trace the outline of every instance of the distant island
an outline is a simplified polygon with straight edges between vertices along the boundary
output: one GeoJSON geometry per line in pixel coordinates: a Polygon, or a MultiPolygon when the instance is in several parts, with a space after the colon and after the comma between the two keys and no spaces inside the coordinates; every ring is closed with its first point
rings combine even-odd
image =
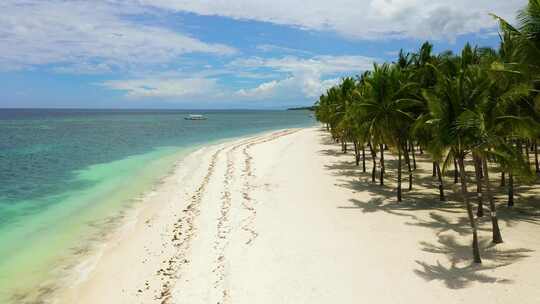
{"type": "Polygon", "coordinates": [[[305,107],[299,107],[287,108],[288,111],[292,111],[303,110],[315,111],[315,107],[313,106],[307,106],[305,107]]]}

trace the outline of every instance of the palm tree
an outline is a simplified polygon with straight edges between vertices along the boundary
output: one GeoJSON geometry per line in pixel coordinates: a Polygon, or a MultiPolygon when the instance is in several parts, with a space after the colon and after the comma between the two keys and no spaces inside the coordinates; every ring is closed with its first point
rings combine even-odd
{"type": "Polygon", "coordinates": [[[500,23],[501,29],[506,38],[512,38],[504,40],[511,40],[514,46],[513,49],[516,60],[510,63],[515,70],[527,71],[535,76],[535,80],[539,80],[540,70],[540,27],[537,25],[540,24],[540,0],[529,0],[527,5],[519,12],[517,17],[518,23],[517,27],[512,26],[509,22],[495,15],[493,15],[500,23]]]}
{"type": "MultiPolygon", "coordinates": [[[[438,121],[432,116],[426,104],[425,114],[424,112],[415,120],[412,133],[414,138],[418,140],[422,146],[426,147],[426,148],[434,162],[436,167],[436,173],[438,181],[439,198],[441,202],[445,201],[444,186],[440,164],[448,161],[449,156],[448,149],[439,139],[436,135],[441,131],[437,130],[439,126],[438,121]]],[[[428,95],[427,98],[423,98],[423,101],[427,103],[431,99],[428,95]]],[[[436,105],[432,105],[433,110],[437,110],[436,105]]],[[[428,94],[428,90],[424,90],[424,94],[428,94]]]]}
{"type": "Polygon", "coordinates": [[[514,202],[514,182],[528,181],[532,178],[530,154],[534,152],[536,172],[540,172],[537,145],[540,135],[540,0],[529,0],[528,4],[518,15],[518,25],[514,27],[497,16],[501,25],[501,44],[499,49],[479,48],[467,44],[458,56],[449,51],[436,55],[432,54],[433,45],[428,42],[424,43],[416,54],[401,52],[393,64],[374,65],[373,71],[366,72],[355,80],[346,79],[339,85],[329,89],[316,104],[316,114],[335,140],[340,142],[345,152],[347,140],[355,143],[355,163],[359,166],[360,146],[362,150],[363,168],[365,173],[365,155],[364,148],[367,143],[373,161],[372,182],[376,179],[377,156],[379,152],[379,182],[383,186],[385,171],[385,150],[397,154],[397,202],[402,200],[401,183],[403,160],[407,163],[409,175],[409,189],[412,188],[413,173],[409,153],[412,153],[415,168],[414,146],[427,150],[433,164],[433,176],[437,177],[440,201],[445,200],[443,174],[453,161],[455,184],[460,180],[461,192],[473,234],[472,248],[474,261],[481,264],[476,218],[468,194],[466,161],[473,160],[478,200],[477,217],[483,216],[484,202],[488,203],[492,225],[492,241],[499,244],[503,241],[498,224],[497,213],[490,177],[490,171],[501,170],[501,184],[505,184],[508,175],[508,205],[512,206],[514,202]]]}
{"type": "Polygon", "coordinates": [[[332,95],[336,102],[335,114],[337,135],[342,145],[343,152],[347,153],[347,142],[352,141],[353,137],[352,131],[353,131],[354,118],[347,114],[351,106],[353,101],[352,97],[353,93],[356,88],[355,80],[349,77],[343,79],[341,83],[336,87],[331,89],[332,95]]]}
{"type": "Polygon", "coordinates": [[[440,147],[447,147],[452,155],[458,162],[459,167],[462,197],[466,207],[473,235],[473,241],[472,245],[474,262],[481,263],[478,241],[477,226],[472,207],[468,197],[467,181],[465,167],[465,159],[478,142],[475,133],[477,126],[474,114],[474,108],[488,97],[489,80],[483,77],[480,67],[471,65],[463,65],[455,77],[444,74],[436,68],[438,82],[433,90],[424,92],[424,96],[427,101],[431,117],[430,122],[437,125],[433,130],[438,133],[434,134],[438,139],[440,147]]]}
{"type": "Polygon", "coordinates": [[[367,126],[373,142],[378,143],[381,155],[380,164],[380,184],[384,185],[384,150],[383,143],[389,143],[394,147],[398,154],[398,173],[397,200],[399,203],[402,199],[401,179],[402,165],[402,155],[406,150],[409,127],[414,120],[412,115],[408,110],[415,105],[413,100],[407,97],[409,97],[415,84],[409,81],[405,72],[396,65],[382,64],[384,65],[375,65],[373,71],[365,81],[367,88],[363,99],[358,105],[363,109],[367,126]]]}
{"type": "MultiPolygon", "coordinates": [[[[501,28],[501,43],[500,54],[503,60],[495,67],[500,71],[506,72],[511,82],[510,86],[522,87],[531,85],[528,98],[521,98],[520,102],[508,104],[503,112],[508,115],[506,124],[508,140],[519,150],[523,141],[534,140],[538,139],[537,124],[540,120],[536,105],[539,99],[538,90],[540,86],[540,29],[538,25],[540,21],[540,0],[530,0],[527,6],[518,13],[518,26],[514,27],[503,19],[494,15],[495,18],[499,20],[501,28]]],[[[521,169],[512,167],[511,162],[504,162],[502,166],[503,170],[501,185],[505,185],[504,172],[508,172],[508,206],[512,207],[514,203],[514,181],[515,171],[521,169]]],[[[505,83],[499,80],[498,84],[505,83]]],[[[527,154],[527,163],[530,161],[527,154]]],[[[512,157],[513,152],[507,156],[512,157]]]]}

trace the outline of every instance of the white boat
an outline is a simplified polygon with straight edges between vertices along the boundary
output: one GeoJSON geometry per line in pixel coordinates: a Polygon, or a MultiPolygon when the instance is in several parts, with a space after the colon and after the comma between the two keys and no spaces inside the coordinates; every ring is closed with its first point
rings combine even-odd
{"type": "Polygon", "coordinates": [[[186,120],[207,120],[208,118],[202,115],[196,114],[191,114],[186,117],[183,118],[186,120]]]}

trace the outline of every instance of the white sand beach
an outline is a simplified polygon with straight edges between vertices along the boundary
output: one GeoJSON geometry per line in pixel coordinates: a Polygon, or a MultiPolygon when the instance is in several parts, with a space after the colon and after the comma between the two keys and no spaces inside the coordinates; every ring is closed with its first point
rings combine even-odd
{"type": "Polygon", "coordinates": [[[330,142],[327,134],[318,128],[279,131],[204,148],[191,154],[177,164],[175,171],[142,200],[125,225],[110,235],[102,248],[80,267],[76,279],[72,279],[56,294],[55,303],[95,304],[100,303],[233,303],[237,304],[364,303],[540,303],[540,282],[535,271],[540,263],[540,219],[518,208],[506,212],[501,209],[500,222],[505,243],[491,246],[488,217],[480,226],[483,265],[472,266],[470,247],[470,231],[463,206],[451,200],[441,204],[431,184],[429,165],[411,193],[404,192],[404,203],[395,204],[393,188],[369,183],[369,173],[363,173],[355,166],[351,154],[341,154],[339,145],[330,142]]]}

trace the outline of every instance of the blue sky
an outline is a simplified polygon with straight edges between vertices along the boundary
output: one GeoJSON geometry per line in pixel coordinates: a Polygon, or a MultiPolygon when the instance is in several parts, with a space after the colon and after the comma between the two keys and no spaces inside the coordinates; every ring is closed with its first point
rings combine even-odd
{"type": "Polygon", "coordinates": [[[73,0],[3,0],[0,4],[0,107],[165,108],[278,108],[312,104],[322,92],[345,76],[358,74],[372,67],[373,62],[392,61],[401,47],[406,51],[415,50],[425,40],[433,41],[436,51],[460,49],[465,42],[494,47],[498,45],[497,26],[488,13],[495,13],[513,21],[516,10],[526,5],[526,0],[452,0],[314,0],[294,3],[289,0],[260,1],[254,0],[95,0],[91,1],[73,0]]]}

